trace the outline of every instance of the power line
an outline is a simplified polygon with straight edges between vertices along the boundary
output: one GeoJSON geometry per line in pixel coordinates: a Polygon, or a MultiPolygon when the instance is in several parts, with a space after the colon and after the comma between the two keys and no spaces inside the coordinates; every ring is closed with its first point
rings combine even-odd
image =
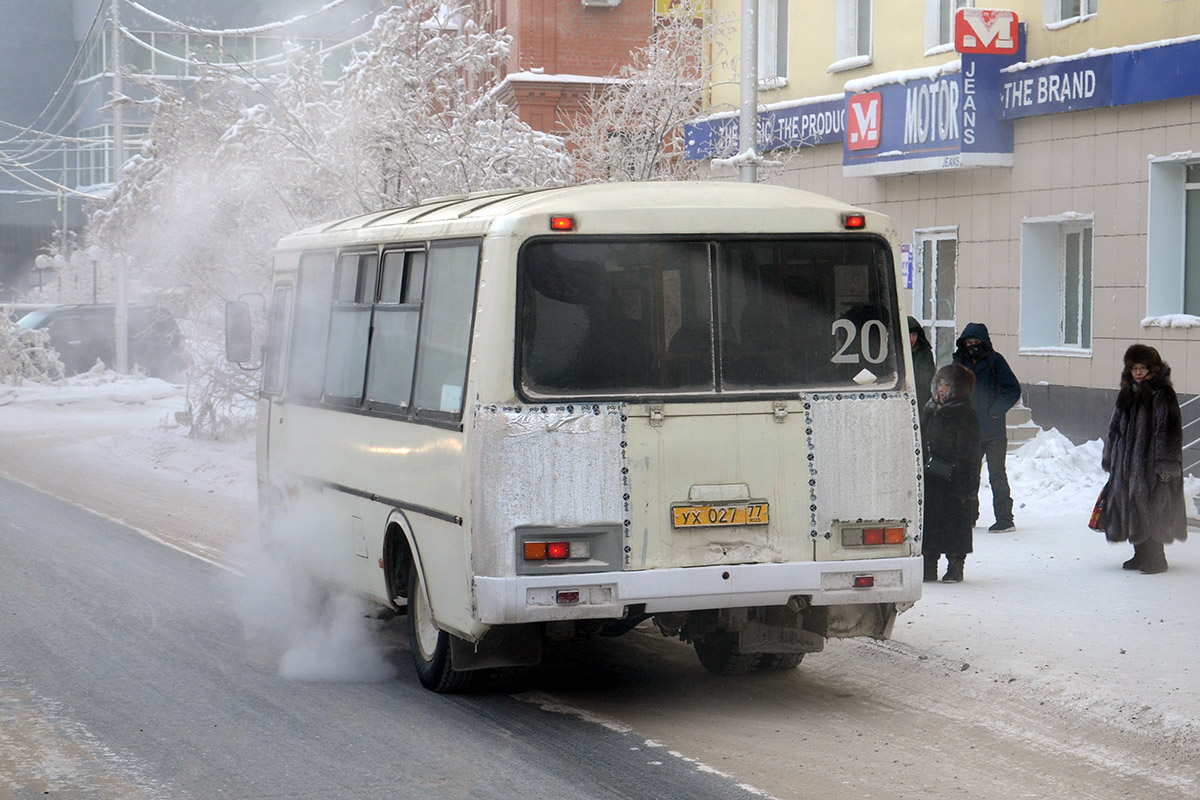
{"type": "Polygon", "coordinates": [[[317,16],[344,4],[350,0],[332,0],[313,12],[288,19],[247,28],[218,30],[198,28],[161,15],[146,8],[135,0],[125,0],[127,5],[157,21],[188,32],[205,35],[252,35],[282,28],[317,16]]]}
{"type": "MultiPolygon", "coordinates": [[[[90,58],[91,48],[96,45],[92,40],[92,36],[107,0],[100,0],[97,9],[87,33],[77,49],[73,60],[56,90],[48,102],[29,125],[20,131],[17,135],[6,140],[0,140],[0,145],[7,144],[19,138],[22,134],[33,130],[52,105],[62,96],[63,89],[70,83],[71,88],[67,95],[74,91],[75,84],[78,78],[73,76],[78,66],[82,63],[85,49],[90,58]]],[[[61,105],[60,110],[50,119],[51,123],[61,110],[61,105]]]]}

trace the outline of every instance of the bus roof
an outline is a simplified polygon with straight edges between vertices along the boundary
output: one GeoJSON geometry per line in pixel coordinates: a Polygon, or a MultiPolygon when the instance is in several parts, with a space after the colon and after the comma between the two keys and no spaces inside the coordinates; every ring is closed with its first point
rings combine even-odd
{"type": "Polygon", "coordinates": [[[853,212],[866,215],[866,231],[891,233],[891,225],[887,218],[818,194],[780,186],[726,181],[665,182],[621,182],[560,187],[498,190],[432,199],[414,206],[367,213],[315,226],[290,235],[280,241],[279,250],[348,246],[359,243],[445,236],[477,236],[505,232],[549,233],[548,217],[562,215],[575,217],[578,233],[780,233],[842,230],[842,217],[853,212]]]}

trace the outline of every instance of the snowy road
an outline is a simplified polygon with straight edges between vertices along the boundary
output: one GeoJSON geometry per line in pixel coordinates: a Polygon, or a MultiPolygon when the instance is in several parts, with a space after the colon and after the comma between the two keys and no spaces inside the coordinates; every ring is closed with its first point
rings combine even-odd
{"type": "Polygon", "coordinates": [[[368,798],[401,797],[618,800],[715,798],[753,800],[755,794],[729,778],[647,748],[636,734],[593,725],[497,694],[445,697],[428,693],[409,671],[392,680],[367,683],[290,681],[281,678],[269,656],[247,644],[219,586],[234,577],[109,521],[10,481],[0,480],[0,610],[0,798],[60,797],[129,800],[240,798],[368,798]]]}
{"type": "MultiPolygon", "coordinates": [[[[1172,570],[1156,577],[1121,571],[1127,548],[1108,545],[1083,525],[1097,481],[1095,454],[1048,438],[1040,451],[1010,457],[1019,530],[1001,536],[979,531],[963,585],[928,584],[922,602],[898,619],[894,642],[834,641],[794,672],[723,680],[704,673],[690,648],[642,628],[620,639],[589,642],[555,653],[515,698],[526,704],[605,724],[661,751],[664,760],[695,759],[696,769],[719,769],[779,800],[948,797],[997,798],[1200,798],[1200,544],[1195,540],[1167,548],[1172,570]]],[[[33,395],[0,409],[0,435],[26,445],[0,449],[0,470],[169,538],[186,551],[229,562],[252,510],[252,461],[249,446],[187,442],[178,431],[155,427],[172,400],[145,398],[133,404],[100,397],[82,397],[69,416],[33,395]]],[[[413,685],[395,624],[380,629],[385,654],[403,669],[399,682],[358,686],[413,685]]],[[[353,685],[300,684],[303,694],[354,692],[353,685]]],[[[482,702],[506,702],[506,694],[482,702]]],[[[462,701],[444,698],[456,710],[462,701]]]]}

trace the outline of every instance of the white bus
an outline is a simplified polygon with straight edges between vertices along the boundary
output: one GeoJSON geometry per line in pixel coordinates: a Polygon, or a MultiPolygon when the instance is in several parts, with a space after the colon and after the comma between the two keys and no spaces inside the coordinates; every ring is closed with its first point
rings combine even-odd
{"type": "MultiPolygon", "coordinates": [[[[624,632],[645,621],[693,645],[704,668],[719,673],[792,668],[831,637],[888,637],[897,614],[921,596],[921,489],[918,417],[897,278],[896,238],[888,218],[813,194],[774,186],[714,183],[630,183],[483,193],[354,217],[289,235],[278,244],[263,363],[258,447],[260,500],[271,538],[287,540],[297,506],[320,531],[304,546],[310,571],[406,615],[420,682],[434,691],[461,691],[482,669],[538,663],[544,641],[624,632]]],[[[234,336],[230,358],[245,361],[249,343],[234,336]]]]}

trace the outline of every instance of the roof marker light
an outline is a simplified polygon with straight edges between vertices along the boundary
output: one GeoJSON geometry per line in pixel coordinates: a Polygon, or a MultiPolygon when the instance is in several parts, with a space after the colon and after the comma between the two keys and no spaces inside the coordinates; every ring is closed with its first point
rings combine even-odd
{"type": "Polygon", "coordinates": [[[862,229],[866,227],[866,222],[865,215],[861,214],[848,214],[843,216],[843,226],[847,229],[862,229]]]}
{"type": "Polygon", "coordinates": [[[573,217],[567,216],[552,216],[550,219],[550,229],[556,231],[573,231],[575,228],[573,217]]]}

